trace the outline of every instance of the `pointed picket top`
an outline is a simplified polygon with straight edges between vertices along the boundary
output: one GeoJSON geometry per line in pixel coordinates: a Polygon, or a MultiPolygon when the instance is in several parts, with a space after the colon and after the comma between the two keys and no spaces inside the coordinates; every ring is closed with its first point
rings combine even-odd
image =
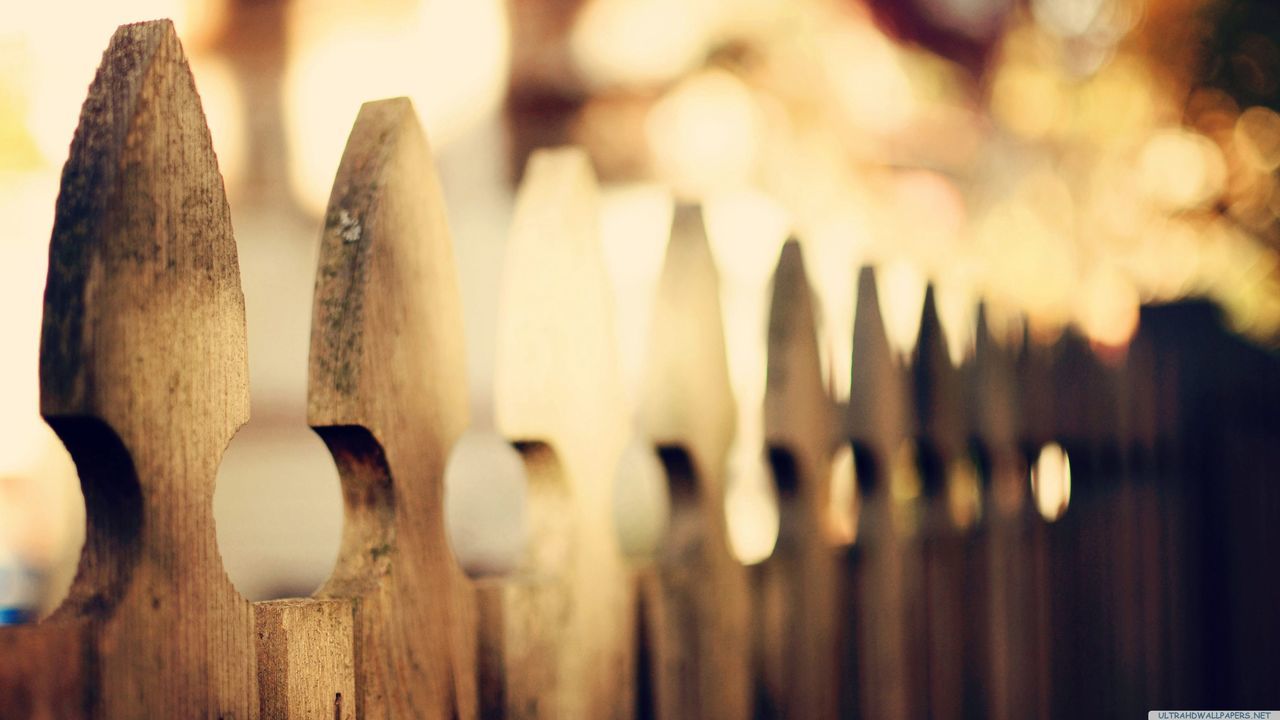
{"type": "Polygon", "coordinates": [[[746,572],[730,549],[724,507],[726,459],[735,432],[736,412],[729,381],[719,299],[718,278],[700,211],[695,205],[676,208],[653,313],[641,412],[641,428],[652,440],[664,462],[671,495],[670,523],[658,549],[651,572],[641,573],[638,591],[652,614],[640,647],[654,648],[655,658],[644,664],[652,675],[640,683],[643,702],[656,702],[661,717],[747,717],[750,707],[750,608],[746,572]]]}
{"type": "Polygon", "coordinates": [[[1024,338],[1022,349],[1017,358],[1015,374],[1019,443],[1025,456],[1033,461],[1044,444],[1056,440],[1055,399],[1055,380],[1053,374],[1055,346],[1036,341],[1029,327],[1024,322],[1024,338]]]}
{"type": "MultiPolygon", "coordinates": [[[[1063,446],[1069,450],[1094,447],[1098,430],[1092,425],[1097,414],[1095,406],[1103,389],[1099,385],[1100,375],[1096,366],[1097,361],[1088,345],[1087,340],[1072,330],[1068,329],[1062,333],[1054,347],[1052,367],[1054,403],[1055,435],[1063,446]]],[[[1087,459],[1082,457],[1076,461],[1082,463],[1087,459]]]]}
{"type": "Polygon", "coordinates": [[[768,330],[768,356],[765,397],[765,440],[771,445],[785,448],[810,466],[805,476],[819,469],[831,450],[831,423],[833,408],[823,380],[816,330],[813,295],[805,270],[801,246],[792,238],[783,247],[773,281],[773,291],[768,330]]]}
{"type": "Polygon", "coordinates": [[[920,330],[911,365],[916,432],[918,437],[926,441],[946,458],[953,458],[963,452],[965,440],[963,399],[960,373],[951,363],[946,337],[937,308],[935,287],[931,283],[926,290],[920,330]]]}
{"type": "Polygon", "coordinates": [[[602,423],[622,424],[621,385],[613,324],[612,301],[600,236],[598,186],[587,155],[579,148],[538,149],[531,156],[517,196],[504,273],[498,337],[495,388],[497,422],[503,433],[514,438],[554,438],[559,441],[598,444],[602,423]]]}
{"type": "Polygon", "coordinates": [[[445,533],[442,499],[445,458],[468,421],[460,302],[444,205],[427,141],[409,100],[401,98],[365,103],[356,119],[334,183],[321,242],[313,313],[309,384],[309,422],[331,449],[339,468],[347,507],[343,541],[334,574],[318,594],[322,597],[358,599],[356,670],[358,715],[372,717],[473,717],[475,713],[474,608],[470,587],[451,553],[445,533]]]}
{"type": "MultiPolygon", "coordinates": [[[[658,287],[655,308],[650,321],[650,337],[641,413],[643,427],[656,445],[680,445],[693,454],[699,463],[721,464],[735,435],[736,405],[730,385],[719,295],[719,278],[707,237],[700,206],[683,204],[675,209],[671,234],[658,287]]],[[[707,480],[720,473],[714,472],[703,475],[707,480]]]]}
{"type": "Polygon", "coordinates": [[[141,421],[121,400],[147,392],[168,403],[169,395],[190,394],[193,403],[170,403],[187,422],[214,423],[217,434],[232,434],[248,417],[247,362],[243,303],[236,250],[225,193],[197,91],[171,21],[163,20],[122,26],[114,34],[87,97],[63,173],[51,246],[41,350],[41,402],[45,416],[94,416],[110,422],[141,421]],[[188,370],[195,366],[214,369],[209,378],[188,370]]]}
{"type": "Polygon", "coordinates": [[[873,471],[857,475],[861,492],[857,545],[846,559],[855,569],[846,588],[845,608],[851,608],[842,621],[842,637],[857,637],[857,647],[845,655],[856,655],[854,663],[841,663],[844,675],[858,677],[856,699],[848,696],[851,684],[846,682],[842,706],[856,704],[867,717],[910,717],[916,693],[911,679],[916,672],[910,614],[917,601],[908,593],[904,573],[911,560],[906,543],[899,541],[907,525],[898,521],[908,515],[891,492],[895,474],[899,473],[904,444],[910,435],[907,374],[889,341],[879,301],[875,269],[863,266],[859,274],[853,336],[850,394],[845,425],[860,469],[868,458],[873,471]]]}
{"type": "MultiPolygon", "coordinates": [[[[114,33],[87,96],[63,172],[50,249],[40,356],[41,411],[77,462],[86,499],[87,533],[79,570],[68,597],[50,624],[92,619],[95,626],[86,635],[83,714],[92,717],[257,717],[252,610],[227,579],[215,546],[211,496],[222,451],[249,414],[244,304],[229,211],[200,100],[172,23],[164,20],[122,26],[114,33]]],[[[33,640],[46,628],[25,629],[33,640]]]]}
{"type": "Polygon", "coordinates": [[[628,582],[614,524],[613,480],[628,428],[613,326],[612,296],[603,256],[597,182],[586,153],[578,148],[536,150],[531,156],[517,196],[504,270],[498,330],[495,387],[495,414],[499,429],[509,440],[543,443],[556,460],[569,491],[559,506],[540,502],[540,495],[558,488],[530,483],[531,546],[567,544],[571,549],[563,567],[531,562],[520,570],[565,583],[575,612],[537,619],[558,642],[558,717],[604,717],[633,680],[629,659],[628,582]]]}
{"type": "Polygon", "coordinates": [[[966,396],[967,421],[974,437],[989,449],[1014,447],[1017,439],[1017,423],[1014,381],[1015,363],[1006,347],[995,340],[988,322],[986,304],[980,304],[977,311],[977,322],[973,359],[967,371],[966,396]]]}
{"type": "Polygon", "coordinates": [[[879,303],[875,270],[870,267],[862,267],[859,277],[853,337],[852,375],[846,421],[849,438],[856,445],[863,445],[879,455],[877,462],[887,463],[908,433],[906,382],[904,370],[889,343],[879,303]]]}

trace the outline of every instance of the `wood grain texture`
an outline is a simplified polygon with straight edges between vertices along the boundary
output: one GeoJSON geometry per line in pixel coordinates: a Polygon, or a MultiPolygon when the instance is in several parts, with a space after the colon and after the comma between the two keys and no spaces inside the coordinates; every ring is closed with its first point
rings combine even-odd
{"type": "Polygon", "coordinates": [[[38,625],[0,627],[0,717],[27,720],[79,720],[93,716],[95,677],[92,671],[96,657],[96,641],[93,634],[94,626],[90,620],[45,622],[38,625]]]}
{"type": "Polygon", "coordinates": [[[294,599],[254,603],[258,641],[257,649],[261,717],[285,720],[351,720],[355,719],[354,610],[351,600],[294,599]]]}
{"type": "Polygon", "coordinates": [[[792,239],[784,245],[774,276],[768,331],[768,352],[764,406],[765,440],[778,489],[780,520],[778,536],[772,555],[752,570],[756,586],[755,630],[761,634],[761,673],[756,679],[756,716],[818,720],[837,717],[837,597],[840,569],[837,554],[823,530],[829,502],[834,412],[823,381],[816,331],[812,289],[809,284],[799,243],[792,239]]]}
{"type": "Polygon", "coordinates": [[[718,278],[699,208],[683,205],[676,209],[652,318],[641,415],[642,425],[657,447],[668,474],[672,512],[667,532],[657,553],[653,573],[644,575],[658,587],[640,592],[662,607],[647,614],[656,639],[640,641],[657,653],[654,696],[662,702],[655,715],[662,718],[744,718],[750,713],[750,611],[746,571],[729,549],[724,508],[726,458],[735,430],[734,400],[729,383],[719,299],[718,278]]]}
{"type": "MultiPolygon", "coordinates": [[[[531,157],[517,196],[502,285],[495,378],[495,414],[499,430],[512,441],[535,442],[540,451],[553,454],[565,482],[562,506],[544,514],[546,521],[532,516],[531,551],[520,572],[563,583],[572,612],[559,611],[540,620],[557,640],[558,654],[540,661],[555,664],[558,688],[553,718],[628,718],[632,677],[631,635],[633,600],[613,521],[613,481],[627,432],[613,322],[612,296],[602,254],[597,183],[585,152],[575,149],[538,150],[531,157]]],[[[531,511],[538,511],[540,487],[531,486],[531,511]]]]}
{"type": "Polygon", "coordinates": [[[443,518],[443,472],[448,452],[468,422],[460,303],[444,206],[426,140],[409,100],[401,98],[364,104],[352,130],[333,187],[322,238],[313,313],[308,419],[334,456],[342,482],[346,516],[339,556],[334,572],[317,597],[355,600],[356,714],[363,718],[472,718],[476,716],[474,592],[449,549],[443,518]]]}
{"type": "MultiPolygon", "coordinates": [[[[17,630],[19,646],[45,646],[46,656],[5,656],[0,664],[56,662],[66,677],[17,688],[16,693],[67,692],[51,705],[81,704],[76,718],[256,718],[258,714],[252,610],[228,580],[218,556],[212,514],[213,482],[224,447],[249,414],[244,305],[228,207],[200,102],[178,38],[168,20],[122,26],[115,33],[91,86],[63,173],[51,244],[40,358],[41,410],[77,463],[86,502],[87,535],[76,579],[63,605],[44,624],[17,630]]],[[[0,707],[14,707],[13,686],[5,686],[0,707]]],[[[49,698],[31,698],[28,708],[50,707],[49,698]]],[[[15,642],[10,630],[1,631],[0,645],[15,642]]]]}
{"type": "Polygon", "coordinates": [[[919,698],[913,691],[915,653],[908,645],[908,595],[903,575],[904,539],[899,537],[900,513],[890,487],[909,429],[906,373],[889,344],[880,307],[875,272],[869,266],[860,270],[855,313],[851,385],[845,425],[854,453],[862,499],[858,539],[845,558],[846,582],[841,602],[845,624],[840,636],[847,642],[841,668],[841,677],[857,679],[844,685],[840,704],[844,715],[868,718],[905,718],[920,715],[919,698]]]}

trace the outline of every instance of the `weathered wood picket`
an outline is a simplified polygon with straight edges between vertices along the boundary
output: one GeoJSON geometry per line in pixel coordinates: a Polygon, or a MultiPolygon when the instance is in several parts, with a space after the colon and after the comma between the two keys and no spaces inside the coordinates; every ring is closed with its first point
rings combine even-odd
{"type": "Polygon", "coordinates": [[[771,558],[747,568],[732,553],[723,503],[736,416],[721,325],[717,272],[698,206],[677,207],[653,314],[639,424],[667,472],[672,516],[654,558],[625,558],[614,528],[611,484],[628,437],[599,232],[596,182],[585,154],[571,149],[535,153],[518,196],[503,293],[495,394],[497,427],[521,454],[529,476],[529,547],[512,575],[469,579],[451,554],[443,517],[444,461],[468,423],[460,305],[445,210],[426,138],[407,99],[372,101],[360,111],[335,178],[321,241],[313,310],[307,417],[338,465],[347,516],[333,576],[311,598],[248,603],[222,570],[212,524],[212,487],[223,449],[249,414],[244,309],[229,211],[196,88],[171,24],[161,21],[120,27],[90,88],[62,177],[50,252],[40,364],[41,412],[69,449],[81,477],[89,527],[77,577],[62,608],[34,625],[0,628],[0,719],[24,718],[593,718],[1002,718],[1135,717],[1153,707],[1280,707],[1280,572],[1280,360],[1224,331],[1212,307],[1191,303],[1147,309],[1124,359],[1102,358],[1070,330],[1053,344],[996,341],[981,310],[972,358],[953,367],[931,290],[926,298],[918,345],[909,361],[889,349],[872,268],[859,273],[849,402],[833,403],[822,376],[814,301],[798,241],[785,244],[774,276],[764,408],[765,448],[779,496],[780,532],[771,558]],[[861,499],[856,543],[837,547],[824,531],[834,454],[851,446],[861,499]],[[1051,441],[1070,455],[1071,506],[1053,523],[1036,511],[1027,472],[1051,441]]]}

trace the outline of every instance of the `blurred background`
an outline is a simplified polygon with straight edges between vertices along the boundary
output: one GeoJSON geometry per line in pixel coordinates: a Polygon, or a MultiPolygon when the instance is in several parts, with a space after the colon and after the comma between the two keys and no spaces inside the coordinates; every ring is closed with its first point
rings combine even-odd
{"type": "MultiPolygon", "coordinates": [[[[573,143],[587,148],[602,184],[602,235],[614,289],[622,371],[632,395],[639,383],[647,315],[675,200],[701,201],[720,270],[731,371],[741,415],[728,504],[736,549],[748,561],[768,554],[777,520],[760,455],[767,282],[783,239],[798,235],[822,300],[821,334],[832,394],[847,398],[857,265],[875,263],[891,340],[903,354],[913,345],[926,282],[933,280],[956,363],[972,344],[974,300],[984,298],[997,331],[1051,338],[1073,324],[1101,350],[1122,347],[1136,327],[1139,305],[1204,295],[1220,305],[1234,330],[1266,346],[1280,340],[1280,190],[1280,6],[1270,0],[364,0],[45,0],[10,4],[0,22],[0,547],[0,607],[47,611],[66,589],[82,541],[84,512],[71,460],[38,416],[37,359],[42,293],[58,178],[89,82],[116,24],[157,17],[173,18],[189,57],[224,175],[239,247],[249,326],[252,419],[227,452],[214,498],[219,544],[232,580],[251,599],[307,594],[327,576],[336,555],[342,513],[336,472],[321,442],[305,427],[305,378],[315,254],[330,183],[361,101],[410,95],[433,143],[452,225],[464,302],[474,426],[490,428],[497,299],[514,187],[532,148],[573,143]]],[[[835,527],[852,539],[852,468],[846,457],[837,483],[835,527]]],[[[454,538],[465,563],[513,541],[472,532],[471,543],[454,538]]],[[[480,494],[479,508],[512,487],[496,481],[480,494]]],[[[1062,512],[1066,497],[1039,498],[1047,516],[1062,512]]],[[[1069,479],[1038,487],[1069,491],[1069,479]]]]}

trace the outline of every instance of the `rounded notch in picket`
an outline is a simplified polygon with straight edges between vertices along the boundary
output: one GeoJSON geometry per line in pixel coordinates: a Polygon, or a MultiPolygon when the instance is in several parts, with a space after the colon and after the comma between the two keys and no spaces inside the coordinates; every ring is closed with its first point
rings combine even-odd
{"type": "Polygon", "coordinates": [[[356,119],[334,183],[321,240],[313,311],[308,393],[308,421],[329,446],[339,466],[346,506],[343,541],[334,575],[316,597],[357,600],[355,671],[357,714],[435,717],[472,716],[476,710],[474,597],[448,543],[443,508],[443,478],[447,456],[468,422],[460,301],[445,208],[427,140],[409,100],[402,98],[366,103],[356,119]]]}

